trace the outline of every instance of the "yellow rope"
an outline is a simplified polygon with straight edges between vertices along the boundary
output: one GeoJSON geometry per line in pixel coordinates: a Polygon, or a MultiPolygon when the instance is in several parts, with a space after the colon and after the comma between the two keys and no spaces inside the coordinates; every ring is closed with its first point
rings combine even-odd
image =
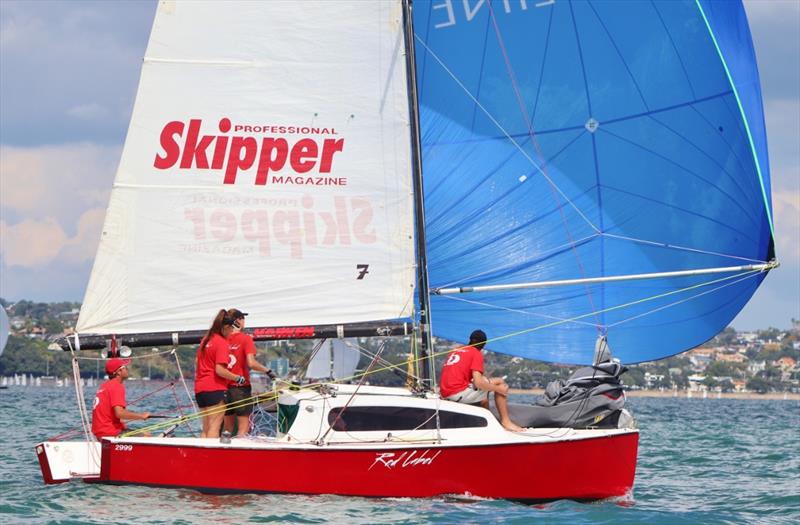
{"type": "MultiPolygon", "coordinates": [[[[753,270],[746,272],[724,277],[707,282],[633,301],[623,304],[579,315],[571,318],[560,320],[496,337],[487,340],[486,344],[532,332],[575,321],[598,314],[617,310],[707,286],[748,275],[758,274],[761,270],[753,270]]],[[[239,401],[210,408],[191,415],[173,419],[124,433],[122,437],[134,436],[151,431],[169,427],[177,423],[181,423],[226,411],[230,409],[238,408],[265,401],[274,401],[280,396],[278,390],[266,397],[261,393],[239,401]]],[[[362,372],[349,377],[323,383],[314,383],[296,387],[297,391],[312,390],[325,384],[333,384],[361,379],[365,376],[406,366],[412,361],[416,364],[425,358],[416,356],[398,364],[392,364],[369,371],[362,372]]],[[[431,353],[430,360],[470,345],[461,345],[444,351],[431,353]]]]}

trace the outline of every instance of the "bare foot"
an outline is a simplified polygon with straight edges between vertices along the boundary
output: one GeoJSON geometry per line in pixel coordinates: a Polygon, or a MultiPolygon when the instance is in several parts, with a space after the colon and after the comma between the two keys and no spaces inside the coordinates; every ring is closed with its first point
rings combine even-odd
{"type": "Polygon", "coordinates": [[[506,422],[501,423],[504,428],[508,431],[515,432],[521,432],[525,429],[522,428],[510,421],[506,422]]]}

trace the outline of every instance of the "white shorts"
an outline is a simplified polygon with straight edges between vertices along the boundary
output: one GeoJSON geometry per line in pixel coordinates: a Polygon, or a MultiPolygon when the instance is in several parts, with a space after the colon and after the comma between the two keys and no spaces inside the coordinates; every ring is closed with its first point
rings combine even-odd
{"type": "Polygon", "coordinates": [[[477,389],[472,385],[463,390],[444,399],[452,401],[469,404],[474,404],[479,403],[486,399],[487,395],[487,391],[477,389]]]}

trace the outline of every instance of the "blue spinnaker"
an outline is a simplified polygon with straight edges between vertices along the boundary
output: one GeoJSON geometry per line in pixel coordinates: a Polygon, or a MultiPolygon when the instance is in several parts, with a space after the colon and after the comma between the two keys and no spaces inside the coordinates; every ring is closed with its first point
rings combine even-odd
{"type": "MultiPolygon", "coordinates": [[[[767,146],[757,68],[743,6],[738,2],[680,1],[433,1],[415,1],[414,10],[430,279],[432,288],[523,283],[729,267],[767,262],[774,258],[767,146]]],[[[762,271],[737,272],[596,284],[433,296],[431,306],[434,335],[463,343],[475,327],[487,331],[492,351],[560,363],[589,363],[598,334],[606,332],[615,356],[628,363],[657,359],[687,350],[713,337],[735,317],[765,277],[762,271]]]]}

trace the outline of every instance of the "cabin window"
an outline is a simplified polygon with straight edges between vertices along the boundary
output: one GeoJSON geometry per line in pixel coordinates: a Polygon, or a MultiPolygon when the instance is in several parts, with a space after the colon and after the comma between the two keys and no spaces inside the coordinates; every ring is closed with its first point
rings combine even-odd
{"type": "MultiPolygon", "coordinates": [[[[375,406],[373,407],[345,407],[332,409],[328,415],[328,423],[337,431],[394,431],[420,429],[436,429],[436,410],[424,408],[375,406]]],[[[440,428],[444,429],[486,427],[489,422],[483,417],[441,410],[439,412],[440,428]]]]}

